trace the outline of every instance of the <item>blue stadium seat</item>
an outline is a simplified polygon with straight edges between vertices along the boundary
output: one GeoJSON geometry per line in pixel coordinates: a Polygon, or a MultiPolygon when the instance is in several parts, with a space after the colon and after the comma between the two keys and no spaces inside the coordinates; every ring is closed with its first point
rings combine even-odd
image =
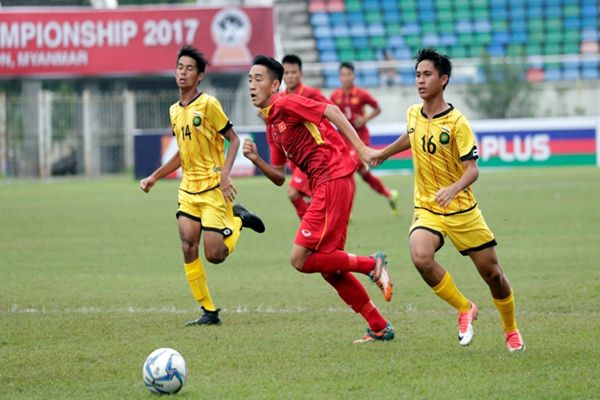
{"type": "Polygon", "coordinates": [[[581,78],[587,80],[596,80],[600,79],[600,73],[598,69],[599,68],[583,68],[582,71],[581,78]]]}
{"type": "Polygon", "coordinates": [[[566,80],[579,80],[581,76],[580,71],[579,69],[575,68],[568,68],[570,69],[565,69],[563,73],[563,79],[566,80]]]}
{"type": "Polygon", "coordinates": [[[396,59],[401,60],[412,59],[413,57],[413,53],[412,53],[410,48],[406,47],[400,47],[393,50],[393,57],[396,59]]]}
{"type": "Polygon", "coordinates": [[[312,13],[310,17],[311,23],[314,27],[315,26],[329,25],[329,16],[327,13],[317,12],[316,13],[312,13]]]}
{"type": "Polygon", "coordinates": [[[514,18],[512,19],[511,19],[509,27],[512,32],[519,31],[527,31],[527,24],[525,19],[523,18],[514,18]]]}
{"type": "Polygon", "coordinates": [[[444,46],[453,46],[457,44],[458,43],[458,39],[456,35],[454,34],[444,34],[446,35],[441,35],[440,40],[440,44],[444,46]]]}
{"type": "Polygon", "coordinates": [[[565,30],[580,29],[581,25],[581,21],[580,18],[574,17],[567,17],[563,19],[563,26],[565,30]]]}
{"type": "Polygon", "coordinates": [[[316,40],[316,46],[319,51],[320,52],[331,51],[335,51],[336,48],[334,40],[330,37],[326,37],[328,38],[320,38],[316,40]]]}
{"type": "Polygon", "coordinates": [[[353,47],[356,49],[361,49],[368,48],[369,46],[369,41],[367,37],[365,36],[360,36],[353,38],[353,47]]]}
{"type": "Polygon", "coordinates": [[[583,29],[581,33],[581,39],[585,41],[595,41],[599,39],[599,34],[597,30],[591,29],[583,29]]]}
{"type": "Polygon", "coordinates": [[[331,13],[329,14],[331,23],[332,26],[337,25],[343,25],[347,24],[347,17],[346,13],[338,12],[334,12],[336,13],[331,13]]]}
{"type": "Polygon", "coordinates": [[[599,13],[599,8],[597,4],[592,4],[588,5],[582,6],[581,15],[589,16],[593,16],[597,17],[599,13]]]}
{"type": "Polygon", "coordinates": [[[350,12],[348,13],[347,14],[347,19],[349,23],[350,24],[363,23],[364,21],[363,13],[359,12],[350,12]]]}
{"type": "Polygon", "coordinates": [[[473,31],[473,26],[471,22],[467,20],[460,20],[462,21],[457,21],[456,26],[456,32],[459,33],[469,33],[473,31]]]}
{"type": "Polygon", "coordinates": [[[509,10],[509,14],[511,19],[523,19],[527,17],[526,9],[524,7],[512,6],[509,10]]]}
{"type": "Polygon", "coordinates": [[[439,45],[440,41],[437,34],[429,33],[426,34],[422,36],[422,45],[426,47],[435,47],[439,45]]]}
{"type": "Polygon", "coordinates": [[[378,11],[380,10],[380,6],[379,1],[375,0],[363,0],[363,9],[366,11],[378,11]]]}
{"type": "Polygon", "coordinates": [[[528,36],[526,32],[513,32],[510,37],[510,39],[509,43],[518,44],[526,44],[528,40],[528,36]]]}
{"type": "Polygon", "coordinates": [[[560,69],[548,69],[550,70],[545,70],[544,73],[545,80],[550,81],[558,81],[562,80],[562,74],[560,69]]]}
{"type": "Polygon", "coordinates": [[[561,17],[563,12],[562,11],[562,7],[560,6],[549,6],[544,9],[544,13],[545,17],[550,18],[552,18],[561,17]]]}
{"type": "Polygon", "coordinates": [[[492,36],[492,41],[493,43],[502,44],[506,44],[510,42],[510,37],[508,33],[504,32],[494,32],[492,36]]]}
{"type": "Polygon", "coordinates": [[[346,25],[335,25],[334,27],[333,25],[331,32],[334,37],[340,37],[349,36],[349,31],[346,25]]]}
{"type": "Polygon", "coordinates": [[[325,87],[331,89],[337,88],[341,85],[337,76],[334,77],[330,76],[325,76],[325,87]]]}
{"type": "Polygon", "coordinates": [[[395,48],[401,47],[405,45],[405,42],[402,36],[398,35],[393,35],[395,36],[390,36],[388,39],[388,46],[395,48]]]}
{"type": "Polygon", "coordinates": [[[405,35],[419,35],[421,30],[420,27],[417,23],[407,23],[401,28],[401,32],[405,35]]]}
{"type": "Polygon", "coordinates": [[[324,51],[320,52],[319,57],[321,62],[337,62],[338,60],[336,51],[324,51]]]}
{"type": "Polygon", "coordinates": [[[503,57],[507,54],[506,53],[504,46],[499,44],[492,44],[487,47],[487,50],[490,55],[490,56],[497,57],[503,57]]]}
{"type": "Polygon", "coordinates": [[[491,30],[491,25],[489,21],[485,20],[477,20],[479,21],[475,21],[473,27],[473,31],[480,33],[485,32],[490,32],[491,30]]]}
{"type": "Polygon", "coordinates": [[[421,10],[419,18],[422,22],[432,22],[436,21],[436,15],[433,9],[424,9],[426,10],[421,10]]]}
{"type": "Polygon", "coordinates": [[[368,33],[367,26],[361,23],[359,24],[355,24],[350,26],[350,35],[354,37],[361,36],[366,36],[368,33]]]}
{"type": "Polygon", "coordinates": [[[507,19],[508,15],[507,9],[503,6],[499,6],[496,4],[492,4],[490,11],[490,15],[495,19],[507,19]]]}
{"type": "Polygon", "coordinates": [[[383,24],[372,24],[367,27],[368,33],[371,36],[384,36],[385,34],[385,28],[383,24]]]}
{"type": "Polygon", "coordinates": [[[313,33],[316,39],[325,38],[329,38],[332,36],[332,32],[329,26],[318,26],[314,28],[313,33]]]}

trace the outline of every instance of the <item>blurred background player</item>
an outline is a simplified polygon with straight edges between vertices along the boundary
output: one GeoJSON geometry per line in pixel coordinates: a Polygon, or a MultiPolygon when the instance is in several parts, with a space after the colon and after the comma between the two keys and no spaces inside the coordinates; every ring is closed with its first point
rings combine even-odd
{"type": "Polygon", "coordinates": [[[417,54],[416,71],[416,86],[423,103],[411,106],[407,112],[407,131],[394,142],[378,152],[377,163],[397,153],[411,148],[414,167],[414,214],[409,236],[411,256],[413,263],[425,281],[437,295],[458,311],[459,345],[466,346],[471,342],[474,334],[472,323],[477,318],[478,308],[459,291],[451,276],[435,259],[435,252],[442,248],[446,234],[461,254],[470,257],[482,277],[488,285],[495,305],[501,316],[506,346],[510,352],[525,350],[525,346],[515,320],[515,304],[511,287],[500,267],[495,251],[496,241],[485,221],[470,187],[478,177],[478,152],[474,135],[466,117],[444,99],[444,91],[451,75],[451,63],[449,58],[431,49],[423,49],[417,54]]]}
{"type": "Polygon", "coordinates": [[[249,88],[252,104],[261,110],[267,123],[266,133],[271,155],[271,164],[266,163],[259,155],[257,148],[251,139],[246,139],[243,146],[243,153],[266,177],[280,187],[285,181],[285,163],[289,159],[308,176],[313,194],[311,203],[302,219],[295,238],[291,254],[291,264],[299,271],[305,273],[321,273],[325,280],[335,288],[342,299],[356,312],[361,314],[368,323],[367,333],[355,343],[390,340],[395,336],[392,325],[385,320],[371,300],[364,286],[352,272],[366,274],[382,290],[385,300],[390,302],[392,295],[392,284],[389,278],[384,254],[379,252],[370,257],[351,254],[344,251],[349,217],[354,195],[355,186],[353,176],[356,165],[341,137],[330,123],[331,121],[356,149],[362,160],[370,161],[374,151],[363,144],[349,122],[335,105],[311,100],[295,95],[282,96],[277,93],[284,73],[282,65],[271,57],[256,56],[249,74],[249,88]]]}
{"type": "MultiPolygon", "coordinates": [[[[368,146],[370,145],[370,138],[369,131],[366,124],[382,112],[376,100],[365,90],[354,85],[355,76],[353,64],[348,62],[342,62],[339,68],[339,79],[342,87],[333,91],[330,97],[331,102],[338,106],[356,130],[363,143],[368,146]],[[365,105],[371,108],[370,112],[366,112],[365,105]]],[[[388,201],[394,215],[397,213],[398,192],[395,190],[390,190],[384,185],[382,181],[370,172],[368,166],[360,162],[357,171],[365,182],[375,191],[385,197],[388,201]]],[[[350,145],[351,153],[355,153],[350,145]]]]}
{"type": "Polygon", "coordinates": [[[191,321],[185,325],[211,325],[220,323],[219,310],[215,306],[207,286],[206,273],[199,256],[198,248],[201,235],[204,230],[204,255],[209,262],[219,264],[234,250],[243,225],[261,233],[265,230],[262,221],[239,204],[232,206],[237,191],[229,175],[239,146],[239,139],[217,99],[199,91],[198,87],[204,77],[207,61],[198,50],[190,46],[185,46],[179,50],[175,75],[179,91],[179,101],[170,107],[169,112],[173,135],[177,138],[178,152],[168,161],[149,176],[140,181],[140,187],[145,192],[149,192],[156,182],[181,167],[182,177],[178,193],[179,206],[176,214],[184,259],[185,274],[194,298],[199,302],[204,313],[197,320],[191,321]],[[224,159],[224,139],[230,142],[224,159]]]}
{"type": "MultiPolygon", "coordinates": [[[[286,90],[281,92],[281,95],[293,94],[309,98],[316,101],[329,103],[329,100],[316,88],[310,87],[303,84],[302,60],[294,54],[288,54],[283,57],[282,62],[284,70],[283,80],[286,86],[286,90]]],[[[295,208],[298,216],[301,220],[305,213],[312,194],[307,176],[290,161],[291,175],[288,192],[288,197],[295,208]]]]}

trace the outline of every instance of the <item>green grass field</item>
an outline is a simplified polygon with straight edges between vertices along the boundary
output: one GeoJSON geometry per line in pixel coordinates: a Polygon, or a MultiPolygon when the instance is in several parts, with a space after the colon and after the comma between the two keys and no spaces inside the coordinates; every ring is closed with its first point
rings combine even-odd
{"type": "Polygon", "coordinates": [[[184,322],[199,315],[184,278],[175,214],[177,182],[161,182],[146,196],[130,176],[94,180],[72,179],[52,182],[0,181],[0,399],[155,399],[143,386],[140,369],[148,353],[159,347],[172,347],[183,353],[190,371],[189,380],[178,396],[184,399],[574,399],[598,398],[600,391],[600,270],[597,258],[600,239],[600,168],[541,168],[482,173],[474,189],[488,223],[497,236],[499,259],[515,291],[519,326],[528,347],[524,354],[509,354],[504,346],[500,322],[486,286],[468,259],[457,254],[450,242],[437,254],[464,293],[480,306],[474,343],[462,349],[456,341],[456,314],[443,302],[434,296],[410,263],[407,240],[412,204],[412,176],[387,176],[384,181],[401,192],[401,214],[391,218],[386,202],[360,181],[347,244],[348,251],[366,255],[380,249],[387,252],[396,292],[392,303],[385,303],[376,287],[361,276],[376,303],[395,326],[398,335],[394,341],[360,346],[351,343],[365,331],[366,323],[348,309],[320,276],[301,274],[288,265],[288,257],[297,221],[284,189],[273,186],[263,178],[236,179],[240,202],[262,215],[268,230],[263,236],[244,230],[236,251],[223,265],[207,265],[209,284],[224,323],[218,327],[184,327],[184,322]]]}

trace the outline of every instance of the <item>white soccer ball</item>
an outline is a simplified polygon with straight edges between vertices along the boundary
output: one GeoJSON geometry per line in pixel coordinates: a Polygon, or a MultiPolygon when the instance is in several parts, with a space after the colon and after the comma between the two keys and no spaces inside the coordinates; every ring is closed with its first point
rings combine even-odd
{"type": "Polygon", "coordinates": [[[183,386],[188,378],[188,373],[185,361],[181,354],[175,350],[170,348],[159,348],[151,353],[147,358],[143,367],[143,377],[144,383],[147,389],[155,393],[164,394],[176,394],[183,386]]]}

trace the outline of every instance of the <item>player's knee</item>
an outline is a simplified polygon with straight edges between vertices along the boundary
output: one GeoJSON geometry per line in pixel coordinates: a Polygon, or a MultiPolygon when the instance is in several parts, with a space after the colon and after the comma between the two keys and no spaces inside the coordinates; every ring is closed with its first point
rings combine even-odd
{"type": "Polygon", "coordinates": [[[214,253],[205,254],[207,261],[213,264],[219,264],[226,260],[226,255],[218,252],[214,252],[214,253]]]}
{"type": "Polygon", "coordinates": [[[194,258],[195,254],[196,256],[198,252],[198,243],[194,242],[195,241],[185,240],[186,239],[182,240],[182,251],[183,253],[186,258],[194,258]]]}
{"type": "Polygon", "coordinates": [[[411,258],[414,265],[420,273],[426,273],[430,271],[434,264],[432,255],[428,254],[428,253],[416,251],[411,251],[411,258]]]}
{"type": "Polygon", "coordinates": [[[494,264],[483,271],[481,275],[488,285],[495,286],[499,286],[503,284],[504,278],[503,272],[498,264],[494,264]]]}

